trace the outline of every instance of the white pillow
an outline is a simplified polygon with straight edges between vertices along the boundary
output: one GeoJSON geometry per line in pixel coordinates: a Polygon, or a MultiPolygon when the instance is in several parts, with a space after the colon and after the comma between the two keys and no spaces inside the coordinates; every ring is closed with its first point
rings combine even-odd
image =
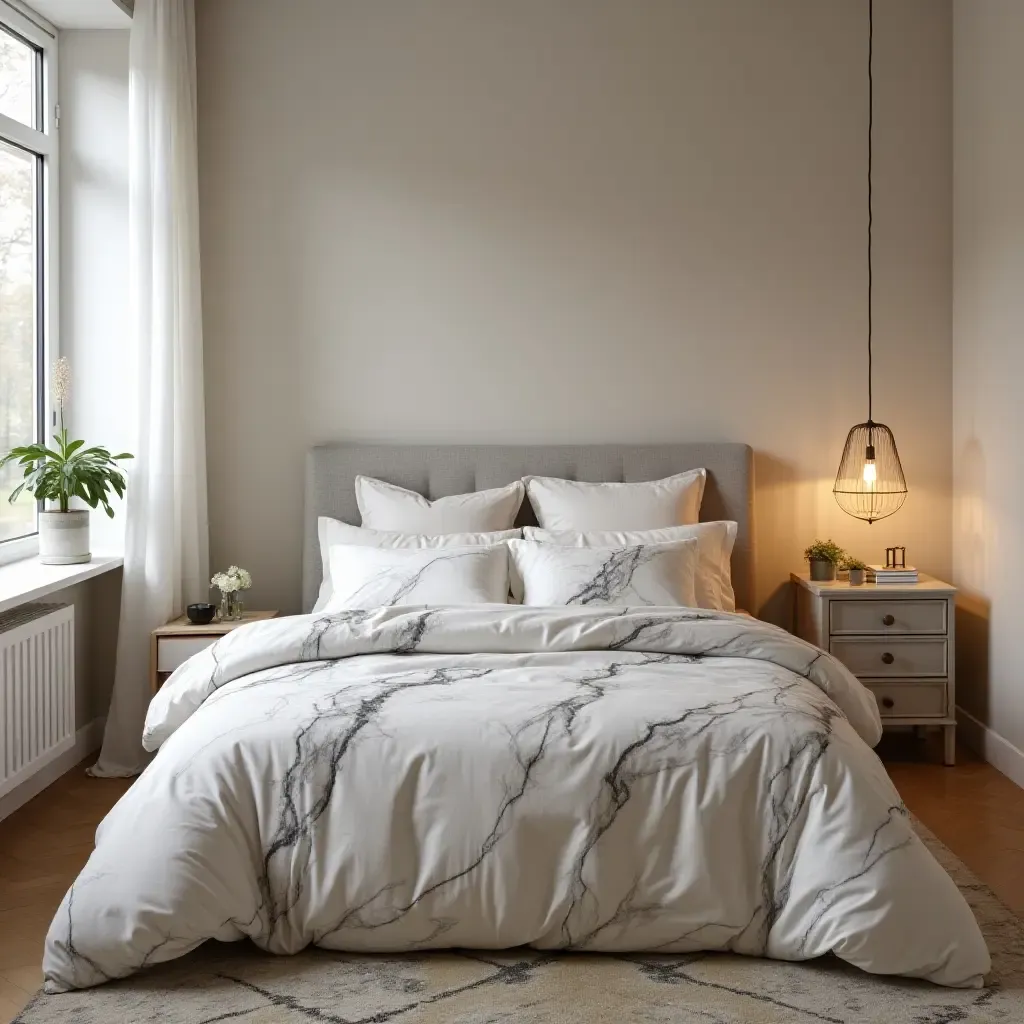
{"type": "Polygon", "coordinates": [[[698,469],[655,481],[630,483],[592,483],[535,476],[525,477],[527,492],[541,528],[551,530],[600,531],[609,530],[649,530],[697,523],[706,480],[706,470],[698,469]]]}
{"type": "Polygon", "coordinates": [[[446,547],[485,547],[522,537],[519,529],[495,532],[443,534],[438,535],[412,534],[378,531],[351,525],[329,517],[318,517],[318,530],[323,577],[318,597],[312,611],[319,612],[326,606],[333,592],[330,567],[329,548],[341,544],[390,549],[434,549],[446,547]]]}
{"type": "Polygon", "coordinates": [[[458,605],[484,603],[506,603],[508,591],[508,549],[506,543],[488,547],[429,549],[388,549],[337,544],[330,549],[329,556],[334,593],[322,612],[328,614],[346,609],[401,605],[458,605]]]}
{"type": "MultiPolygon", "coordinates": [[[[526,527],[523,532],[526,540],[577,547],[601,547],[659,543],[685,539],[696,539],[698,547],[698,559],[695,592],[697,607],[731,612],[735,611],[735,596],[731,580],[731,557],[737,535],[738,523],[730,521],[716,521],[692,525],[645,531],[609,531],[584,533],[573,531],[548,531],[534,527],[526,527]]],[[[521,595],[521,583],[517,573],[512,573],[512,592],[518,599],[521,595]]]]}
{"type": "Polygon", "coordinates": [[[369,477],[356,476],[355,491],[363,527],[384,531],[436,535],[462,532],[503,531],[512,528],[524,497],[523,481],[516,481],[506,487],[444,497],[431,502],[416,492],[369,477]]]}
{"type": "Polygon", "coordinates": [[[523,605],[548,605],[695,606],[694,581],[697,559],[697,540],[690,539],[661,544],[614,547],[574,547],[515,540],[508,542],[516,568],[524,583],[523,605]]]}

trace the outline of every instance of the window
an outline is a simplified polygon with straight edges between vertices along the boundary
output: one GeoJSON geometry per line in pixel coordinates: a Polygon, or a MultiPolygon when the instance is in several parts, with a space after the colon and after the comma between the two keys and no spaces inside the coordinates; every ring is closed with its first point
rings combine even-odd
{"type": "MultiPolygon", "coordinates": [[[[45,28],[0,2],[0,454],[43,438],[50,413],[46,386],[47,368],[58,353],[51,327],[56,325],[55,279],[56,243],[56,60],[55,38],[45,28]]],[[[25,494],[12,506],[6,498],[22,477],[16,465],[0,469],[0,563],[34,553],[38,509],[32,495],[25,494]]]]}

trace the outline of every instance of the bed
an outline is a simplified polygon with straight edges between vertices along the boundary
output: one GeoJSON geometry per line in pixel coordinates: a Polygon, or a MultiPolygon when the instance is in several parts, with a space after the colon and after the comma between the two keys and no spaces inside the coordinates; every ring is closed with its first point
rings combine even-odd
{"type": "MultiPolygon", "coordinates": [[[[950,986],[980,986],[990,964],[983,938],[961,894],[914,834],[904,806],[872,749],[881,732],[874,699],[846,669],[822,651],[749,616],[690,607],[547,607],[483,604],[445,607],[398,606],[292,616],[240,628],[181,667],[150,705],[145,741],[159,755],[99,827],[95,852],[58,909],[47,939],[43,969],[49,992],[95,985],[185,953],[208,939],[252,941],[273,953],[292,953],[313,942],[328,949],[389,952],[448,947],[677,952],[714,949],[793,960],[833,954],[873,973],[910,975],[950,986]]],[[[751,451],[741,444],[618,447],[323,447],[307,456],[303,608],[316,602],[322,569],[316,526],[322,514],[357,524],[353,480],[366,473],[434,498],[500,486],[530,473],[596,481],[649,480],[703,465],[708,473],[701,518],[737,522],[733,569],[737,607],[753,608],[751,451]]]]}

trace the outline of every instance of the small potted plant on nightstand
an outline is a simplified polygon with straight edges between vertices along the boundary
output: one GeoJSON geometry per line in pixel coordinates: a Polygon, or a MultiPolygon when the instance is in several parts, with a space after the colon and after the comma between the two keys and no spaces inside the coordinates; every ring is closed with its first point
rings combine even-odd
{"type": "Polygon", "coordinates": [[[843,567],[849,571],[849,582],[851,586],[859,586],[864,584],[867,566],[862,560],[847,556],[843,562],[843,567]]]}
{"type": "Polygon", "coordinates": [[[804,555],[810,566],[810,580],[817,582],[835,581],[837,567],[844,561],[845,551],[830,539],[825,541],[817,540],[805,550],[804,555]]]}
{"type": "Polygon", "coordinates": [[[12,505],[25,490],[38,501],[53,503],[38,512],[39,559],[42,564],[58,565],[84,563],[91,561],[89,534],[89,509],[71,509],[71,500],[76,497],[94,510],[100,504],[108,516],[113,517],[109,491],[113,490],[119,498],[125,495],[126,481],[116,462],[134,458],[126,451],[115,456],[103,447],[85,447],[84,440],[70,440],[64,424],[64,407],[70,392],[70,370],[66,359],[62,357],[54,366],[53,395],[59,411],[59,433],[53,435],[54,449],[40,443],[15,448],[0,459],[0,467],[16,461],[25,478],[8,498],[12,505]]]}

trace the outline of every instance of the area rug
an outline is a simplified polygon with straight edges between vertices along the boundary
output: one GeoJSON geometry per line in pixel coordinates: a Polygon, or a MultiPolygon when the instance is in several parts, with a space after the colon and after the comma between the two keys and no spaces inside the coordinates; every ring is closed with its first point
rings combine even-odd
{"type": "Polygon", "coordinates": [[[308,950],[294,957],[274,957],[246,944],[208,944],[187,957],[120,982],[77,993],[37,996],[15,1021],[21,1024],[213,1024],[219,1022],[247,1024],[547,1024],[786,1024],[803,1021],[854,1024],[977,1024],[984,1022],[1024,1022],[1024,924],[947,848],[917,822],[923,840],[964,892],[984,932],[993,960],[993,972],[984,990],[949,990],[924,982],[878,978],[830,959],[794,964],[716,954],[626,956],[458,951],[397,956],[360,956],[308,950]]]}

